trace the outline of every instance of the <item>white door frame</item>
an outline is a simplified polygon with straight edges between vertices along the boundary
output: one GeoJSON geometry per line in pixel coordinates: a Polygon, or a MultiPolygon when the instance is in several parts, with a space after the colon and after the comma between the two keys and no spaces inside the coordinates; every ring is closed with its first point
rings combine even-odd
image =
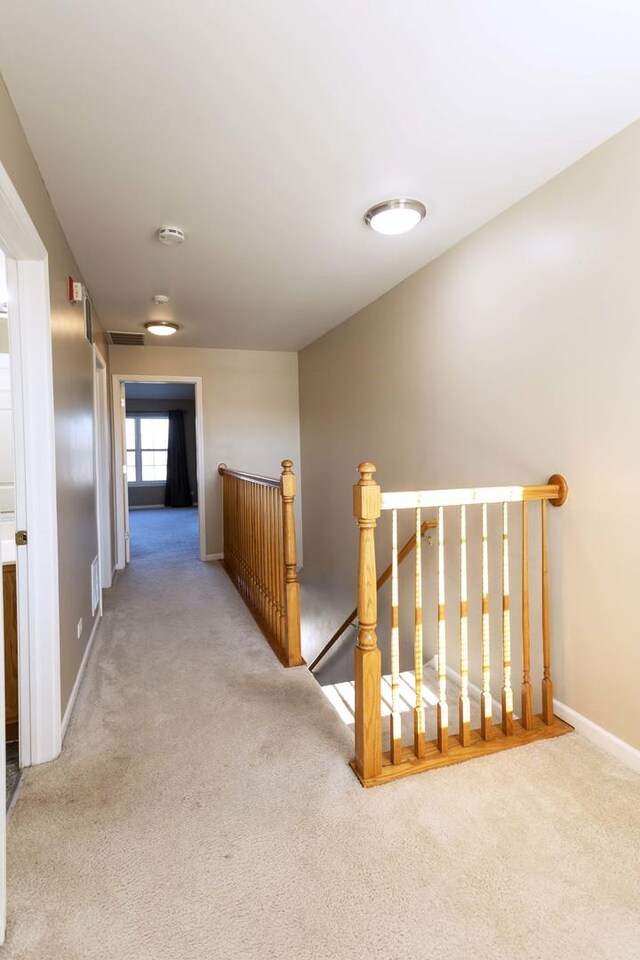
{"type": "Polygon", "coordinates": [[[0,243],[6,258],[9,299],[9,325],[15,457],[16,528],[28,530],[28,546],[17,548],[18,586],[19,590],[18,629],[20,764],[24,766],[49,761],[59,755],[61,747],[61,717],[58,546],[52,356],[48,259],[46,250],[4,167],[0,163],[0,243]]]}
{"type": "Polygon", "coordinates": [[[111,467],[110,444],[110,415],[108,395],[107,365],[94,343],[93,347],[94,363],[94,445],[96,516],[100,586],[99,610],[102,617],[103,609],[103,591],[111,587],[113,570],[111,542],[111,504],[110,487],[111,467]]]}
{"type": "Polygon", "coordinates": [[[199,536],[200,560],[207,560],[206,543],[205,484],[202,377],[150,375],[112,374],[114,457],[114,477],[116,524],[116,569],[124,569],[127,561],[126,520],[125,497],[122,480],[125,464],[123,454],[123,411],[120,401],[123,384],[132,383],[185,383],[194,385],[198,500],[199,536]]]}
{"type": "MultiPolygon", "coordinates": [[[[18,661],[20,766],[25,766],[52,760],[61,752],[61,716],[58,549],[51,323],[47,252],[28,213],[2,164],[0,164],[0,246],[6,258],[9,311],[10,362],[14,432],[16,528],[28,530],[28,546],[17,547],[18,607],[18,661]]],[[[0,818],[0,940],[4,939],[6,916],[6,819],[3,800],[0,818]]],[[[0,796],[4,799],[5,765],[5,738],[0,736],[0,796]]],[[[0,716],[4,716],[4,658],[0,658],[0,716]]],[[[3,647],[3,622],[0,617],[0,643],[3,647]]]]}

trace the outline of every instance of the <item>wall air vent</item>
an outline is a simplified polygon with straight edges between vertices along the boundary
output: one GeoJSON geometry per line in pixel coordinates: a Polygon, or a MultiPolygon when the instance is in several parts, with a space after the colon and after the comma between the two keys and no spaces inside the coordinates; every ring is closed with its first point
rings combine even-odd
{"type": "Polygon", "coordinates": [[[145,334],[137,332],[107,331],[107,337],[110,344],[116,346],[116,345],[129,346],[145,346],[145,334]]]}

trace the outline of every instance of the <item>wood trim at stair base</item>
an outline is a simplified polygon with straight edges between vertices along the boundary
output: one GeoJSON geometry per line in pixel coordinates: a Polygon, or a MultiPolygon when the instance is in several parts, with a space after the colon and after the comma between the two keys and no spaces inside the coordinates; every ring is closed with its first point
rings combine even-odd
{"type": "Polygon", "coordinates": [[[391,764],[389,753],[383,754],[382,770],[379,776],[365,780],[358,773],[352,760],[350,764],[363,786],[369,787],[391,782],[397,779],[426,771],[443,767],[514,748],[541,740],[553,738],[572,732],[574,728],[556,716],[552,725],[545,725],[540,716],[534,716],[532,729],[526,731],[517,719],[513,721],[513,733],[507,738],[502,731],[500,723],[494,723],[492,738],[486,741],[481,738],[479,729],[472,731],[470,746],[464,747],[460,745],[458,737],[450,734],[448,752],[441,755],[435,740],[429,741],[426,746],[425,758],[420,759],[416,758],[412,747],[404,747],[402,751],[402,761],[398,764],[391,764]]]}

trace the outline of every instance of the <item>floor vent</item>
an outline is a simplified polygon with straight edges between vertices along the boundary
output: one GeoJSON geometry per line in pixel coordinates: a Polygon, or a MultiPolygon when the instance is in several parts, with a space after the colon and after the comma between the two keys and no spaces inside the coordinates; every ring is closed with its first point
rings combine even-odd
{"type": "Polygon", "coordinates": [[[136,332],[107,331],[107,337],[111,345],[134,346],[145,346],[145,334],[136,332]]]}

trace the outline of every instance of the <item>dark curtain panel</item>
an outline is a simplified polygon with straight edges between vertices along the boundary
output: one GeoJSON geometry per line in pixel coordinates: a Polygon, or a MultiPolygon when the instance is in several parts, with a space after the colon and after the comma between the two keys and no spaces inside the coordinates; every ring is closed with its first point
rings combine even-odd
{"type": "Polygon", "coordinates": [[[167,477],[165,493],[165,507],[191,507],[193,503],[189,485],[184,420],[182,410],[173,410],[168,412],[169,424],[167,459],[167,477]]]}

